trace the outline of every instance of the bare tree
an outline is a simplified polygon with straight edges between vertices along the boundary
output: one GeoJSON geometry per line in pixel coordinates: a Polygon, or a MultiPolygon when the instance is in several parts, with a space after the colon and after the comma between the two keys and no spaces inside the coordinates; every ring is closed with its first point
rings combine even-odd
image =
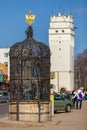
{"type": "Polygon", "coordinates": [[[85,88],[87,88],[86,84],[87,86],[86,82],[87,76],[87,49],[82,52],[83,53],[78,54],[75,60],[75,72],[74,70],[75,74],[75,86],[77,82],[78,85],[77,84],[78,87],[78,88],[82,86],[85,88]]]}

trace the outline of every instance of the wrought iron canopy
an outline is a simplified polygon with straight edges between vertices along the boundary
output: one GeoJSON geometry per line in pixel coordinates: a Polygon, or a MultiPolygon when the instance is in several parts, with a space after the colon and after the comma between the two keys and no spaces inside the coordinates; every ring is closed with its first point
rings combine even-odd
{"type": "Polygon", "coordinates": [[[29,26],[26,32],[27,36],[27,37],[24,41],[20,42],[17,43],[13,45],[10,49],[10,77],[11,95],[11,100],[34,100],[32,101],[36,100],[47,101],[49,100],[50,92],[50,50],[48,46],[42,43],[35,40],[34,41],[33,34],[33,30],[31,26],[29,26]]]}

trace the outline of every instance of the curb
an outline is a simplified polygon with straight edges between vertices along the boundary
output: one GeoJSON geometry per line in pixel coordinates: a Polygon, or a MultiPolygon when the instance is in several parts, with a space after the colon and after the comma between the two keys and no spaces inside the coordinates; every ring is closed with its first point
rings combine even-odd
{"type": "Polygon", "coordinates": [[[38,128],[42,127],[46,127],[50,125],[52,126],[53,125],[58,125],[62,122],[60,121],[53,121],[39,122],[29,122],[15,121],[9,120],[8,117],[4,117],[0,119],[0,128],[7,127],[11,127],[24,128],[34,127],[34,128],[38,127],[38,128]]]}

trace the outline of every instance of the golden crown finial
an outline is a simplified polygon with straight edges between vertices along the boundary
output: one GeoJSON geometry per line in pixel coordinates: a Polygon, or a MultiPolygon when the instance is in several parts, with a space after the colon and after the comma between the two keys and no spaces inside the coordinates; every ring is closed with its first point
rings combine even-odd
{"type": "Polygon", "coordinates": [[[25,15],[26,20],[29,25],[31,26],[35,19],[35,15],[33,15],[31,11],[27,14],[29,15],[25,15]]]}

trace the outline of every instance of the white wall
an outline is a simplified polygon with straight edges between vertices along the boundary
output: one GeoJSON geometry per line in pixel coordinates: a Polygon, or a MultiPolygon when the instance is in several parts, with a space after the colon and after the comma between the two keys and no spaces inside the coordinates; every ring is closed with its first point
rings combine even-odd
{"type": "Polygon", "coordinates": [[[10,69],[9,71],[10,67],[9,65],[10,65],[9,61],[10,63],[9,58],[9,54],[7,58],[6,56],[5,58],[4,53],[9,53],[9,49],[11,48],[0,48],[0,63],[5,64],[5,62],[8,62],[8,78],[10,74],[10,69]]]}
{"type": "Polygon", "coordinates": [[[51,52],[51,72],[55,72],[55,78],[53,79],[51,79],[51,84],[54,84],[55,88],[55,91],[58,91],[62,88],[60,87],[64,87],[69,90],[73,89],[74,85],[74,31],[73,18],[71,14],[67,16],[65,16],[60,14],[57,16],[51,16],[49,32],[49,44],[51,52]]]}

